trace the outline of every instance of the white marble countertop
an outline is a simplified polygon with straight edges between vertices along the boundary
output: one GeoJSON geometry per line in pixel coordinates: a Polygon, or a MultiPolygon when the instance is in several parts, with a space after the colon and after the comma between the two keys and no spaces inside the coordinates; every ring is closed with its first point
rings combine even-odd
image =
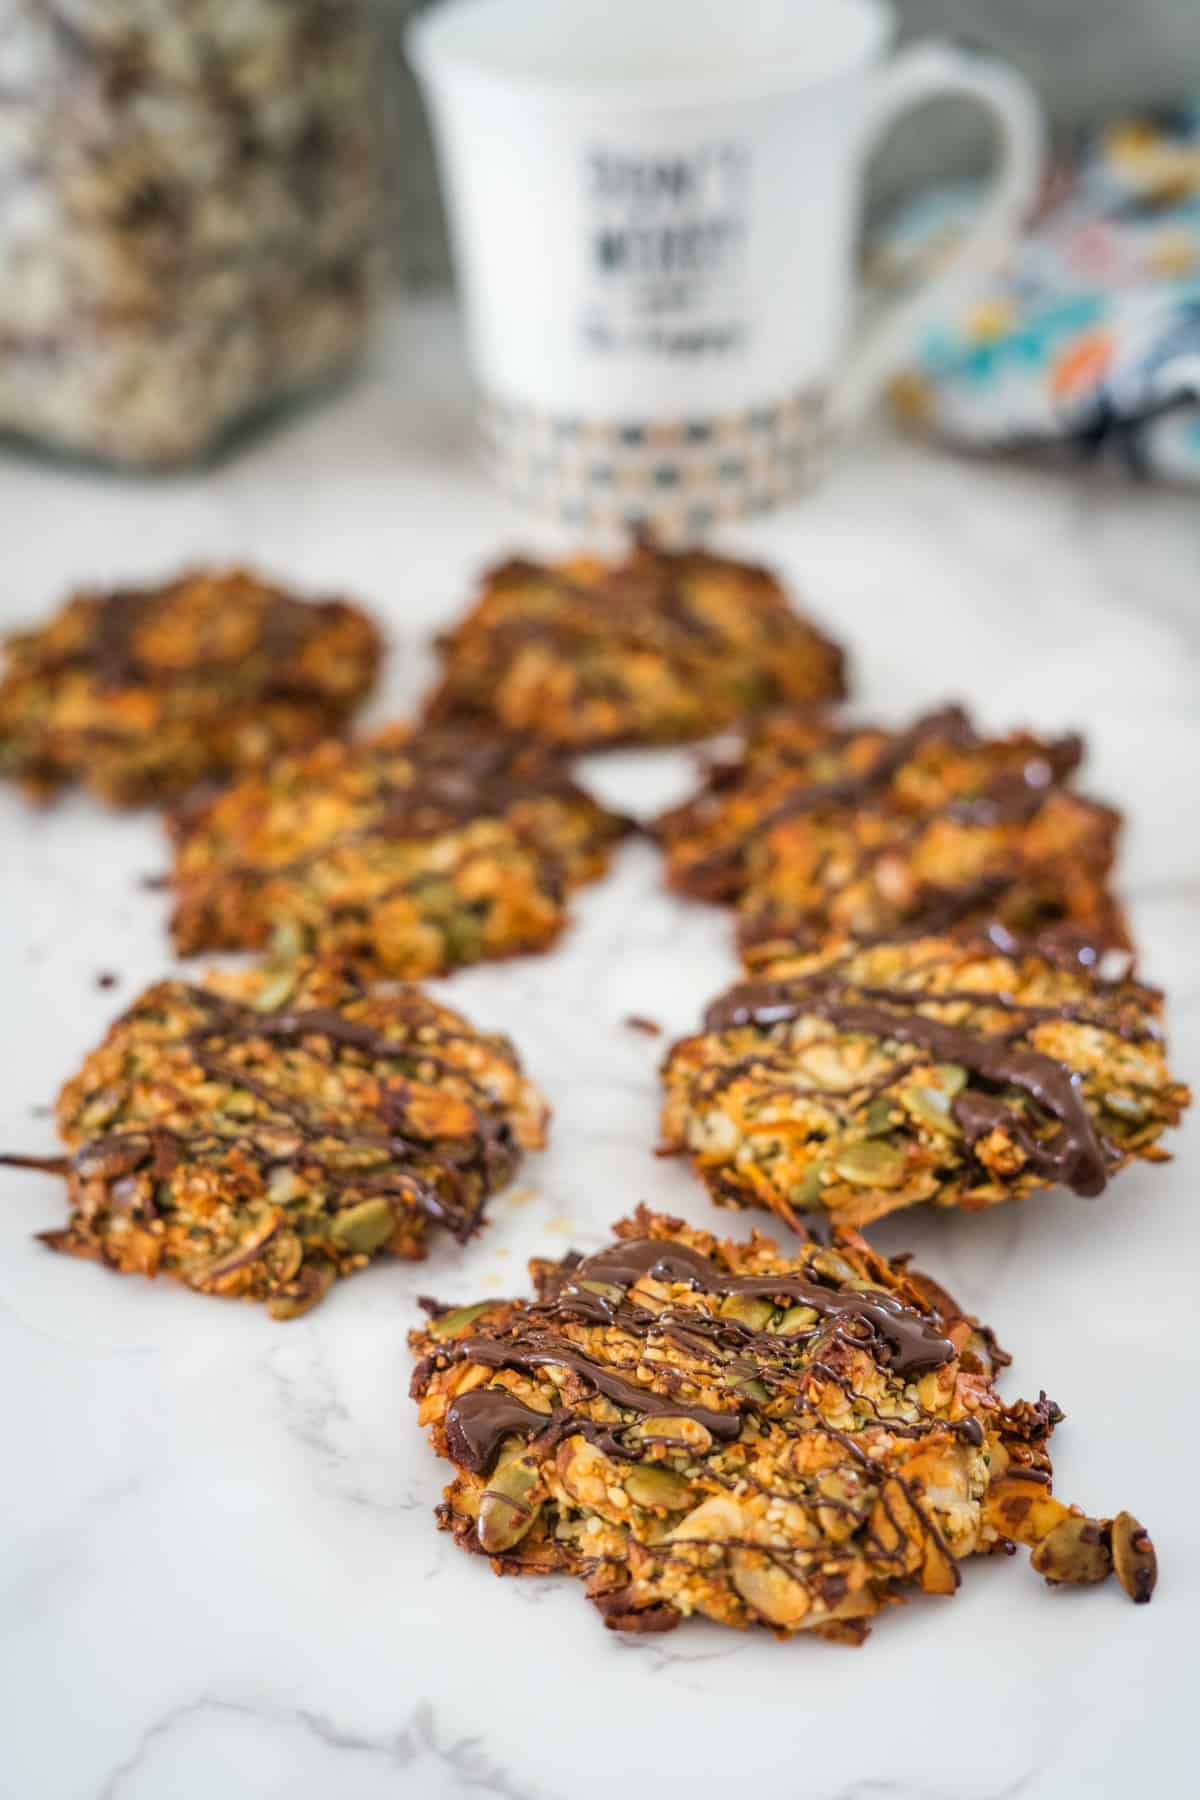
{"type": "MultiPolygon", "coordinates": [[[[499,1581],[432,1527],[443,1474],[414,1423],[405,1336],[420,1291],[452,1299],[521,1287],[528,1253],[600,1244],[609,1222],[643,1199],[723,1225],[683,1166],[654,1161],[657,1042],[622,1025],[632,1011],[682,1031],[733,968],[724,916],[666,898],[649,848],[632,846],[612,879],[581,898],[573,931],[555,954],[464,974],[448,985],[456,1005],[513,1035],[556,1107],[554,1140],[470,1251],[440,1244],[424,1266],[377,1265],[296,1324],[48,1255],[30,1236],[61,1217],[55,1184],[6,1171],[0,1225],[0,1365],[6,1371],[0,1517],[0,1793],[12,1800],[451,1800],[600,1800],[665,1791],[709,1800],[1002,1800],[1190,1791],[1200,1532],[1196,1527],[1195,1128],[1173,1166],[1132,1172],[1093,1204],[1057,1193],[973,1219],[900,1217],[877,1233],[885,1248],[908,1246],[1016,1351],[1006,1393],[1050,1391],[1069,1415],[1054,1441],[1058,1492],[1099,1514],[1128,1506],[1153,1529],[1163,1573],[1153,1606],[1135,1610],[1117,1589],[1049,1592],[1021,1558],[968,1565],[960,1597],[891,1612],[860,1651],[690,1625],[663,1639],[609,1635],[572,1583],[499,1581]]],[[[842,461],[822,490],[786,512],[730,530],[727,541],[778,563],[852,648],[858,702],[884,716],[961,694],[993,725],[1081,726],[1092,736],[1091,786],[1130,810],[1123,878],[1149,976],[1167,985],[1178,1074],[1195,1080],[1200,1062],[1200,978],[1193,940],[1199,889],[1200,503],[1197,498],[961,463],[880,437],[842,461]]],[[[153,578],[193,559],[249,558],[302,586],[361,594],[390,626],[395,644],[378,717],[405,707],[426,679],[429,629],[460,605],[479,562],[540,534],[482,486],[468,459],[468,407],[450,315],[433,305],[396,319],[369,378],[212,474],[160,482],[115,480],[8,459],[0,461],[4,621],[38,616],[73,582],[153,578]]],[[[153,818],[107,818],[77,799],[37,816],[0,795],[4,1044],[0,1145],[37,1151],[53,1145],[43,1107],[115,1010],[168,965],[164,899],[138,886],[165,858],[153,818]]],[[[687,757],[614,758],[598,776],[605,790],[649,811],[687,782],[687,757]]]]}

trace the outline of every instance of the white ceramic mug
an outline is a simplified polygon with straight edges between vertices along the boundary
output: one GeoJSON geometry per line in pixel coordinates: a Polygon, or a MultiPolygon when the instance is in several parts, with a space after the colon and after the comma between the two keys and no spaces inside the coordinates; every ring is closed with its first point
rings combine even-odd
{"type": "Polygon", "coordinates": [[[1043,147],[1042,117],[1031,90],[1011,69],[942,43],[922,43],[886,60],[895,23],[888,0],[446,0],[410,26],[407,46],[431,107],[490,462],[511,493],[576,525],[646,523],[668,533],[700,531],[713,519],[771,503],[813,478],[830,436],[862,414],[964,275],[1007,246],[1036,195],[1043,147]],[[995,184],[952,264],[865,331],[856,331],[853,261],[864,165],[872,148],[901,112],[945,93],[975,98],[994,116],[1002,144],[995,184]]]}

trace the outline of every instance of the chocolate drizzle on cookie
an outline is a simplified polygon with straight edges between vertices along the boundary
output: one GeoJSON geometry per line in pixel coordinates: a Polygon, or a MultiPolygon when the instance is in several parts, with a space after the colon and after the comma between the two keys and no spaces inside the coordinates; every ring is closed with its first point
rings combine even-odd
{"type": "Polygon", "coordinates": [[[667,1416],[688,1419],[704,1427],[715,1439],[728,1441],[740,1435],[741,1414],[685,1403],[630,1382],[593,1360],[569,1341],[537,1330],[529,1332],[520,1331],[511,1338],[474,1337],[454,1343],[449,1352],[453,1360],[468,1360],[498,1368],[508,1367],[527,1372],[548,1365],[571,1370],[598,1392],[618,1405],[643,1417],[667,1416]]]}
{"type": "Polygon", "coordinates": [[[892,779],[926,742],[942,739],[961,749],[974,745],[976,741],[968,716],[961,706],[951,705],[919,717],[911,726],[887,740],[873,761],[862,771],[843,775],[828,781],[808,783],[800,787],[760,822],[756,830],[761,833],[790,816],[833,808],[861,806],[890,783],[892,779]]]}
{"type": "Polygon", "coordinates": [[[447,1411],[445,1423],[448,1450],[454,1462],[477,1473],[490,1474],[505,1436],[515,1435],[528,1439],[545,1431],[553,1417],[526,1405],[505,1389],[490,1387],[470,1391],[457,1397],[447,1411]]]}
{"type": "MultiPolygon", "coordinates": [[[[873,990],[886,1005],[845,998],[835,976],[822,972],[804,980],[748,982],[734,987],[707,1009],[704,1029],[718,1033],[746,1026],[765,1029],[811,1014],[825,1019],[838,1029],[912,1045],[941,1062],[958,1064],[985,1081],[1019,1089],[1058,1122],[1059,1130],[1049,1139],[1035,1138],[1021,1117],[999,1101],[989,1109],[986,1130],[1001,1122],[1020,1129],[1022,1147],[1034,1168],[1085,1196],[1097,1196],[1106,1185],[1109,1159],[1071,1069],[1047,1054],[1012,1043],[1006,1035],[993,1035],[933,1018],[918,1010],[921,1004],[932,1005],[953,997],[930,990],[873,990]]],[[[960,1095],[953,1109],[967,1135],[983,1135],[982,1115],[972,1099],[960,1095]]],[[[1037,1009],[1039,1019],[1071,1016],[1071,1012],[1044,1006],[1037,1009]]],[[[985,1008],[989,995],[971,993],[972,1003],[985,1008]]]]}
{"type": "Polygon", "coordinates": [[[407,988],[376,991],[370,1024],[352,1013],[370,995],[330,969],[311,985],[304,971],[292,976],[294,990],[321,1003],[264,1011],[210,988],[168,981],[149,991],[121,1020],[59,1101],[60,1128],[73,1151],[55,1158],[6,1155],[0,1161],[65,1178],[72,1210],[69,1229],[44,1235],[51,1246],[148,1274],[162,1267],[203,1291],[227,1291],[228,1278],[252,1271],[238,1288],[291,1312],[382,1248],[418,1254],[427,1220],[440,1224],[464,1242],[477,1228],[488,1196],[509,1180],[519,1159],[525,1085],[506,1039],[473,1033],[463,1020],[407,988]],[[89,1126],[98,1092],[104,1096],[104,1131],[89,1126]]]}
{"type": "Polygon", "coordinates": [[[625,1240],[581,1262],[564,1292],[569,1297],[582,1290],[584,1282],[630,1286],[643,1277],[665,1282],[683,1283],[715,1295],[786,1299],[810,1307],[823,1318],[838,1320],[855,1319],[865,1321],[883,1349],[882,1359],[899,1374],[909,1374],[942,1364],[954,1356],[953,1346],[923,1314],[883,1291],[864,1293],[829,1286],[802,1275],[734,1275],[687,1245],[646,1239],[625,1240]]]}
{"type": "MultiPolygon", "coordinates": [[[[1083,742],[1076,734],[1045,741],[1023,735],[992,740],[980,736],[962,706],[949,705],[924,714],[902,731],[890,733],[869,726],[821,732],[802,728],[753,742],[742,763],[717,765],[699,796],[663,815],[655,829],[671,852],[675,883],[688,893],[717,900],[737,900],[751,872],[750,848],[764,843],[776,827],[811,814],[825,815],[816,830],[850,825],[862,813],[895,826],[878,844],[870,833],[858,849],[859,874],[838,882],[849,887],[886,851],[905,853],[922,831],[947,825],[993,831],[1026,825],[1059,792],[1083,757],[1083,742]],[[907,793],[899,778],[932,745],[950,752],[950,767],[944,776],[936,766],[907,793]],[[823,780],[813,776],[831,765],[844,771],[823,780]],[[860,749],[870,751],[864,765],[855,767],[860,749]],[[695,835],[697,852],[688,857],[689,838],[695,835]]],[[[937,886],[914,894],[908,912],[931,930],[940,918],[949,926],[987,906],[1027,874],[1016,851],[988,871],[983,891],[937,886]]],[[[798,916],[774,917],[769,893],[742,924],[742,942],[749,947],[778,935],[804,940],[809,926],[821,937],[822,920],[798,916]]],[[[1117,820],[1106,808],[1090,807],[1098,852],[1105,827],[1111,837],[1117,820]]],[[[1123,942],[1115,911],[1108,936],[1123,942]]],[[[1047,896],[1051,907],[1061,898],[1056,890],[1047,896]]]]}
{"type": "MultiPolygon", "coordinates": [[[[456,1340],[435,1355],[528,1374],[547,1366],[571,1371],[592,1391],[643,1420],[687,1420],[703,1428],[716,1441],[730,1443],[741,1435],[744,1415],[758,1404],[743,1386],[799,1352],[819,1370],[823,1367],[813,1347],[831,1328],[840,1335],[844,1328],[885,1367],[904,1379],[953,1360],[955,1345],[939,1330],[939,1322],[883,1289],[864,1291],[824,1284],[813,1276],[788,1272],[738,1276],[686,1244],[663,1239],[625,1239],[569,1267],[552,1298],[514,1314],[500,1330],[456,1340]],[[737,1406],[726,1411],[661,1393],[616,1373],[553,1328],[568,1324],[613,1326],[638,1338],[659,1332],[705,1360],[716,1353],[738,1380],[729,1391],[737,1406]],[[710,1295],[760,1297],[809,1307],[817,1316],[817,1324],[785,1336],[756,1331],[741,1322],[692,1307],[653,1309],[632,1299],[627,1291],[644,1278],[665,1285],[683,1284],[710,1295]]],[[[645,1432],[632,1447],[622,1437],[624,1426],[597,1422],[564,1405],[547,1415],[526,1406],[505,1388],[472,1389],[452,1401],[445,1421],[453,1460],[486,1474],[506,1436],[538,1437],[544,1450],[551,1439],[579,1432],[619,1459],[639,1458],[645,1446],[645,1432]]],[[[982,1443],[982,1429],[975,1420],[945,1424],[972,1444],[982,1443]]]]}

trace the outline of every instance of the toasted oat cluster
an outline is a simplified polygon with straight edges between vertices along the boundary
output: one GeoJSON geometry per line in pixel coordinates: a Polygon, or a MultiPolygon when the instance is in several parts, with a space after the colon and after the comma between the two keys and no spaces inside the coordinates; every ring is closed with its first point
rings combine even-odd
{"type": "Polygon", "coordinates": [[[611,1628],[663,1632],[696,1613],[724,1624],[861,1642],[875,1613],[914,1591],[952,1595],[965,1557],[1029,1543],[1036,1568],[1051,1582],[1099,1582],[1113,1570],[1134,1600],[1149,1600],[1156,1576],[1152,1543],[1131,1514],[1095,1520],[1053,1498],[1046,1440],[1062,1415],[1051,1401],[1003,1403],[991,1379],[1008,1357],[938,1286],[875,1254],[855,1232],[835,1231],[832,1248],[806,1243],[784,1258],[768,1238],[731,1243],[647,1210],[615,1226],[616,1242],[593,1256],[531,1265],[539,1298],[439,1309],[410,1340],[420,1359],[412,1386],[437,1451],[456,1466],[438,1517],[463,1548],[489,1556],[497,1573],[575,1573],[611,1628]]]}
{"type": "Polygon", "coordinates": [[[67,1177],[71,1214],[67,1228],[43,1234],[52,1248],[103,1262],[123,1273],[167,1274],[202,1292],[263,1301],[277,1319],[298,1316],[379,1251],[419,1259],[431,1224],[445,1227],[462,1241],[476,1231],[487,1196],[509,1182],[523,1150],[542,1145],[547,1111],[507,1038],[477,1032],[462,1017],[407,986],[365,987],[333,966],[296,963],[282,976],[257,969],[209,978],[202,986],[168,980],[149,989],[116,1023],[60,1095],[56,1117],[69,1155],[51,1166],[67,1177]]]}
{"type": "Polygon", "coordinates": [[[382,654],[380,637],[368,615],[342,600],[304,602],[241,569],[222,573],[194,572],[160,588],[76,594],[48,624],[7,639],[7,667],[0,684],[0,772],[18,779],[36,796],[46,796],[68,782],[82,781],[102,800],[122,806],[175,800],[203,781],[262,765],[281,751],[310,744],[343,724],[372,686],[382,654]]]}
{"type": "Polygon", "coordinates": [[[974,1211],[1059,1183],[1093,1196],[1131,1159],[1164,1160],[1157,1139],[1179,1119],[1191,1096],[1168,1073],[1160,1029],[1161,995],[1128,979],[1110,982],[1030,950],[1012,952],[942,937],[846,947],[778,963],[764,977],[736,986],[709,1007],[702,1032],[673,1046],[663,1066],[665,1149],[688,1152],[718,1202],[770,1209],[795,1226],[800,1215],[823,1213],[855,1226],[923,1201],[974,1211]]]}
{"type": "Polygon", "coordinates": [[[780,585],[767,570],[695,549],[674,554],[640,541],[624,562],[613,564],[582,556],[557,565],[516,559],[491,570],[469,615],[442,642],[444,673],[429,706],[432,717],[476,716],[575,749],[617,744],[680,742],[717,732],[767,707],[835,700],[844,694],[843,652],[792,610],[780,585]]]}
{"type": "Polygon", "coordinates": [[[740,948],[750,968],[834,937],[872,938],[953,930],[971,935],[994,921],[1019,938],[1067,932],[1096,950],[1129,945],[1125,918],[1107,886],[1121,820],[1112,810],[1078,796],[1065,786],[1084,754],[1078,737],[1044,740],[1020,732],[996,739],[982,736],[959,706],[926,714],[902,731],[836,726],[810,713],[778,714],[755,727],[738,762],[715,765],[698,795],[657,822],[672,887],[695,897],[738,903],[740,948]]]}
{"type": "Polygon", "coordinates": [[[174,820],[174,941],[181,952],[266,945],[331,953],[370,974],[407,978],[444,972],[462,964],[545,948],[563,928],[569,888],[604,872],[610,850],[627,826],[572,783],[558,757],[540,744],[485,736],[472,729],[392,727],[358,744],[330,740],[306,753],[281,759],[198,808],[184,809],[174,820]]]}

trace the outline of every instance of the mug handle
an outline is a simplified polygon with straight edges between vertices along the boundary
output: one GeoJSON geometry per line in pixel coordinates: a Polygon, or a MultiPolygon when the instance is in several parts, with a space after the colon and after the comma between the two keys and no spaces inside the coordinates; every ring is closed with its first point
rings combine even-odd
{"type": "Polygon", "coordinates": [[[905,50],[881,72],[867,122],[863,153],[905,112],[931,98],[955,95],[977,100],[992,114],[1000,133],[1000,158],[990,193],[948,262],[916,292],[895,303],[881,320],[867,325],[852,344],[830,396],[830,419],[836,431],[850,428],[864,416],[889,379],[908,359],[923,328],[967,289],[971,276],[997,258],[1015,239],[1039,192],[1046,144],[1045,124],[1039,102],[1030,84],[1010,66],[942,41],[929,41],[905,50]]]}

